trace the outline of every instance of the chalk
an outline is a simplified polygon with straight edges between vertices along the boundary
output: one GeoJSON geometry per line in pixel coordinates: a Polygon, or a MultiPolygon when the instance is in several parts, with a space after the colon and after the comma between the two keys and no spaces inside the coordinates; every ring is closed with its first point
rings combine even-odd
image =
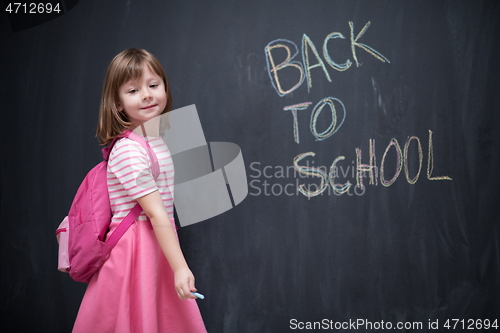
{"type": "Polygon", "coordinates": [[[192,292],[193,295],[200,299],[204,299],[205,298],[204,295],[201,294],[196,292],[192,292]]]}

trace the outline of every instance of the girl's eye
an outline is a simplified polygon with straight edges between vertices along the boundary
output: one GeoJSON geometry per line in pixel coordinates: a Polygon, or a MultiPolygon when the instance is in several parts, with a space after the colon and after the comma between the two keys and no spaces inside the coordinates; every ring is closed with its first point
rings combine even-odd
{"type": "Polygon", "coordinates": [[[154,88],[158,86],[158,84],[153,84],[149,86],[152,88],[154,88]]]}
{"type": "Polygon", "coordinates": [[[130,93],[134,93],[138,90],[135,89],[132,89],[128,92],[130,93]]]}

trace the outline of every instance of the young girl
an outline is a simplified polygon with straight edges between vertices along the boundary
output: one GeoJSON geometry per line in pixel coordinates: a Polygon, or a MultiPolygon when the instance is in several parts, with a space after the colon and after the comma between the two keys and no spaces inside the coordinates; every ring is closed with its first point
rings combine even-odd
{"type": "MultiPolygon", "coordinates": [[[[144,211],[118,242],[101,268],[94,274],[87,288],[72,332],[89,332],[146,333],[155,332],[194,333],[206,331],[192,291],[196,291],[193,275],[188,266],[180,249],[173,219],[173,182],[174,172],[170,152],[161,137],[146,138],[158,159],[160,174],[155,182],[151,170],[151,164],[146,151],[139,143],[127,138],[120,138],[114,146],[108,161],[108,187],[113,216],[108,237],[138,201],[144,211]]],[[[134,130],[153,118],[172,110],[172,100],[166,76],[158,60],[149,52],[139,49],[127,49],[116,56],[109,66],[105,77],[96,136],[106,145],[126,129],[134,130]]]]}

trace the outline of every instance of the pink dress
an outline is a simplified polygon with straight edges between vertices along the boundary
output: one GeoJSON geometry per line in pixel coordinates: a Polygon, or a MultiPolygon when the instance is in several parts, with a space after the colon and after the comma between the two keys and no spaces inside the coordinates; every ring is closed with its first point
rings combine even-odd
{"type": "MultiPolygon", "coordinates": [[[[74,333],[103,332],[130,333],[164,333],[169,332],[180,333],[184,332],[188,333],[207,332],[195,300],[180,300],[175,290],[173,273],[160,247],[146,215],[142,213],[113,249],[108,259],[90,281],[82,301],[73,329],[74,333]]],[[[128,138],[122,138],[115,145],[110,155],[108,166],[108,184],[113,216],[108,235],[112,233],[120,222],[136,203],[136,199],[159,189],[170,218],[173,222],[173,186],[174,170],[170,152],[161,138],[150,138],[149,142],[156,154],[160,165],[160,175],[155,182],[151,174],[147,154],[140,144],[128,138]]]]}

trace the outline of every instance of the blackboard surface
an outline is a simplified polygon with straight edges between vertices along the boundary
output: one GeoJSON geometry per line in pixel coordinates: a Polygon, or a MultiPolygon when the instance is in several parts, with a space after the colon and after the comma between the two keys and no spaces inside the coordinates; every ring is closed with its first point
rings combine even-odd
{"type": "Polygon", "coordinates": [[[163,63],[172,88],[175,108],[196,104],[207,140],[238,143],[244,155],[250,195],[232,211],[179,230],[182,247],[205,299],[198,302],[209,332],[289,332],[301,327],[367,333],[390,323],[394,331],[452,331],[443,325],[482,330],[500,320],[500,214],[499,210],[500,92],[499,2],[493,1],[242,1],[81,1],[68,12],[44,24],[13,33],[6,15],[1,19],[0,111],[3,122],[1,161],[1,324],[16,332],[70,332],[85,286],[56,271],[55,229],[66,213],[83,175],[101,159],[94,132],[103,78],[110,58],[128,46],[149,49],[163,63]],[[367,170],[361,179],[357,167],[367,170]],[[395,326],[399,323],[408,325],[405,330],[395,326]]]}

